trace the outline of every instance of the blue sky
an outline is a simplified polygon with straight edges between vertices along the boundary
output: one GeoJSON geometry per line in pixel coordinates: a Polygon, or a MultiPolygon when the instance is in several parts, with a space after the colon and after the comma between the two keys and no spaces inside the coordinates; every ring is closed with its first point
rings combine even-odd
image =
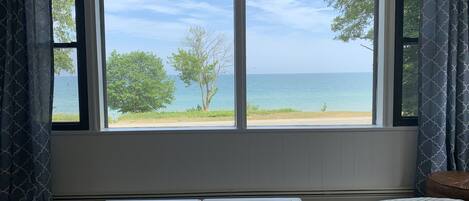
{"type": "MultiPolygon", "coordinates": [[[[278,73],[319,73],[342,72],[372,72],[373,53],[359,44],[369,45],[368,41],[354,41],[347,43],[333,39],[336,34],[329,29],[333,18],[338,14],[331,8],[327,7],[323,0],[246,0],[247,4],[247,70],[249,74],[278,73]]],[[[162,58],[169,74],[176,74],[167,62],[167,58],[180,47],[189,27],[195,25],[201,26],[215,34],[224,34],[231,44],[233,40],[233,0],[105,0],[106,38],[107,54],[114,50],[121,52],[127,52],[137,50],[150,51],[162,58]]],[[[229,68],[225,72],[233,74],[233,69],[229,68]]]]}

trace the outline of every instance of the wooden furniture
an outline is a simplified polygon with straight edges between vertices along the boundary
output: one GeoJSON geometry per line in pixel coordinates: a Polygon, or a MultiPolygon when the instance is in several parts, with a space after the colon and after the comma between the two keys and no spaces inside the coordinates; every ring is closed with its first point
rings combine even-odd
{"type": "Polygon", "coordinates": [[[446,171],[444,172],[437,172],[432,174],[427,178],[426,185],[426,195],[430,197],[452,198],[457,199],[469,200],[469,172],[446,171]]]}

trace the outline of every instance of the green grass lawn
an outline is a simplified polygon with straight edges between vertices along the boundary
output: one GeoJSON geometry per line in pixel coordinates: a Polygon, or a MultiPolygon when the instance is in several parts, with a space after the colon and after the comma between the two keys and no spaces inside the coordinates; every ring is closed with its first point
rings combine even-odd
{"type": "MultiPolygon", "coordinates": [[[[186,112],[157,112],[135,113],[130,113],[122,115],[117,119],[113,120],[112,123],[141,122],[152,122],[156,123],[161,122],[206,121],[226,121],[234,119],[234,111],[210,111],[206,112],[200,111],[188,111],[186,112]]],[[[319,118],[335,118],[358,117],[370,116],[371,112],[304,112],[286,108],[284,109],[278,109],[268,110],[264,109],[248,110],[248,119],[253,120],[285,119],[319,118]]]]}
{"type": "Polygon", "coordinates": [[[79,115],[77,114],[69,114],[63,113],[59,113],[57,114],[53,114],[52,118],[53,122],[78,122],[79,120],[79,115]]]}

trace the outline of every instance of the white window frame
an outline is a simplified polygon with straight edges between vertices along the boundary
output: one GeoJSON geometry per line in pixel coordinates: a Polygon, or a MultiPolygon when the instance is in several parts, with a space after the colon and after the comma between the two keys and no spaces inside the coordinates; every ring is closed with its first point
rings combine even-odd
{"type": "MultiPolygon", "coordinates": [[[[378,13],[376,17],[378,22],[376,62],[375,91],[374,95],[375,101],[374,117],[375,124],[368,125],[312,126],[280,126],[258,127],[247,127],[246,102],[246,25],[246,0],[234,0],[235,52],[235,73],[236,125],[232,127],[213,127],[153,128],[106,128],[105,113],[105,90],[103,84],[103,60],[104,36],[102,20],[103,6],[103,0],[85,1],[85,18],[87,62],[89,118],[89,131],[54,131],[54,134],[65,135],[77,133],[100,134],[100,133],[133,134],[139,133],[150,134],[160,133],[164,134],[169,133],[207,134],[214,133],[238,134],[253,133],[287,133],[296,132],[305,133],[326,132],[330,131],[335,132],[370,132],[393,129],[393,108],[394,48],[394,5],[395,1],[379,0],[378,13]]],[[[400,128],[398,129],[409,130],[414,130],[414,127],[400,128]]]]}

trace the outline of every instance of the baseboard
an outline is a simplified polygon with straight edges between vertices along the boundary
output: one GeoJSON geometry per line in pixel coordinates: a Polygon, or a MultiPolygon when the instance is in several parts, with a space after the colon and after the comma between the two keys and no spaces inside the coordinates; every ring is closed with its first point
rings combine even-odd
{"type": "Polygon", "coordinates": [[[372,189],[374,190],[334,190],[312,191],[295,191],[281,192],[277,191],[273,192],[232,192],[214,193],[216,192],[208,193],[186,193],[168,194],[124,195],[115,194],[103,195],[60,195],[54,196],[54,201],[104,201],[110,199],[118,200],[123,199],[185,199],[224,198],[238,198],[247,197],[251,198],[256,197],[262,198],[275,197],[295,197],[300,198],[304,201],[318,201],[322,200],[329,201],[373,201],[409,197],[413,197],[413,189],[390,189],[378,190],[372,189]]]}

